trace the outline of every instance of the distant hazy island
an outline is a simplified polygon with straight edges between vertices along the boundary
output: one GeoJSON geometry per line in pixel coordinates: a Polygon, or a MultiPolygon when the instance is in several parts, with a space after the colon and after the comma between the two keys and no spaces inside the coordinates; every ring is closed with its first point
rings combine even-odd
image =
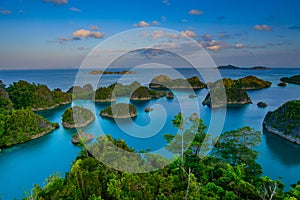
{"type": "Polygon", "coordinates": [[[121,71],[107,71],[97,70],[93,70],[95,71],[91,71],[90,74],[95,74],[93,75],[102,74],[136,74],[136,71],[131,71],[127,70],[121,71]]]}
{"type": "Polygon", "coordinates": [[[125,103],[120,103],[116,104],[113,104],[103,109],[100,113],[100,115],[104,117],[115,118],[131,118],[137,116],[137,111],[134,105],[125,103]]]}
{"type": "Polygon", "coordinates": [[[232,65],[228,65],[224,66],[218,66],[217,68],[221,70],[270,70],[271,68],[266,67],[262,66],[248,67],[250,68],[236,66],[232,65]]]}
{"type": "Polygon", "coordinates": [[[273,112],[268,112],[264,120],[263,125],[264,129],[289,141],[298,144],[300,144],[300,100],[292,100],[294,101],[289,101],[285,103],[273,112]]]}
{"type": "Polygon", "coordinates": [[[280,79],[282,82],[290,83],[295,84],[300,84],[300,75],[294,75],[296,76],[288,77],[284,77],[280,79]]]}
{"type": "Polygon", "coordinates": [[[77,106],[74,106],[74,107],[66,109],[62,116],[62,125],[66,128],[79,128],[87,126],[95,120],[95,117],[93,113],[88,109],[77,106]]]}

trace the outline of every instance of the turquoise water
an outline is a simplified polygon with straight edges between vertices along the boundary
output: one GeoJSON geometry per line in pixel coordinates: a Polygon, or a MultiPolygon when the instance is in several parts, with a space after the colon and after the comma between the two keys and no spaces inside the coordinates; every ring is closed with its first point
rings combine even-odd
{"type": "MultiPolygon", "coordinates": [[[[35,183],[42,184],[47,177],[55,172],[63,174],[70,169],[72,162],[80,150],[70,142],[74,130],[68,130],[61,127],[48,135],[33,141],[10,148],[5,150],[0,153],[0,193],[3,199],[21,198],[25,191],[29,191],[35,183]]],[[[227,109],[226,120],[223,131],[235,129],[245,126],[249,126],[261,131],[263,118],[268,111],[273,110],[289,99],[300,99],[300,86],[289,84],[285,89],[277,86],[280,77],[300,74],[300,69],[274,69],[266,71],[230,70],[224,70],[221,72],[223,77],[230,77],[235,78],[247,76],[250,73],[266,80],[273,81],[272,88],[248,92],[254,104],[237,107],[232,107],[227,109]],[[255,104],[259,101],[267,102],[269,106],[264,109],[258,108],[255,104]]],[[[167,115],[167,119],[166,124],[162,130],[154,136],[146,139],[136,138],[125,133],[117,126],[113,120],[105,119],[98,116],[96,121],[84,129],[86,132],[92,132],[96,135],[101,134],[97,128],[99,123],[105,132],[116,138],[122,138],[132,147],[138,150],[149,148],[153,150],[161,148],[166,143],[162,136],[166,133],[173,133],[177,130],[171,125],[171,120],[180,110],[177,100],[168,100],[162,97],[162,99],[139,103],[135,103],[139,114],[134,120],[135,123],[141,126],[149,125],[150,119],[149,114],[143,111],[145,107],[160,104],[166,109],[167,115]]],[[[260,153],[258,161],[262,166],[265,174],[275,179],[282,176],[282,181],[288,185],[297,182],[300,178],[300,147],[287,142],[273,135],[262,134],[262,143],[257,148],[260,153]]],[[[59,87],[65,90],[72,86],[74,82],[77,70],[33,70],[29,71],[0,71],[0,79],[7,84],[22,79],[32,82],[47,84],[50,88],[55,88],[59,87]]],[[[183,92],[178,92],[177,95],[183,99],[184,103],[188,105],[193,101],[199,101],[200,105],[200,114],[206,124],[210,124],[211,110],[201,104],[207,93],[207,90],[199,90],[197,99],[190,99],[186,96],[190,94],[183,92]]],[[[44,116],[53,122],[57,122],[61,124],[61,115],[68,106],[63,106],[52,110],[39,112],[44,116]]],[[[120,76],[106,76],[101,84],[106,85],[115,82],[120,76]]],[[[179,69],[181,73],[189,77],[195,74],[195,70],[185,69],[179,69]]],[[[96,112],[98,113],[106,105],[100,104],[96,104],[96,112]]],[[[159,119],[159,108],[150,113],[155,117],[159,119]]],[[[89,101],[80,101],[75,104],[90,105],[89,101]]],[[[147,69],[144,73],[139,73],[135,76],[140,76],[147,75],[147,69]]],[[[128,100],[123,98],[118,101],[126,102],[128,100]]],[[[125,124],[129,129],[131,124],[125,124]]],[[[162,73],[158,70],[157,74],[162,73]]]]}

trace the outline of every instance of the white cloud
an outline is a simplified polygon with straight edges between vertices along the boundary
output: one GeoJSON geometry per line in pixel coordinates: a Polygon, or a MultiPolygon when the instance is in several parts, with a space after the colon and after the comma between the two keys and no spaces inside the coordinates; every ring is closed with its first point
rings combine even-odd
{"type": "Polygon", "coordinates": [[[140,21],[138,24],[138,26],[142,27],[146,27],[150,26],[150,24],[144,21],[140,21]]]}
{"type": "Polygon", "coordinates": [[[193,9],[188,12],[190,15],[202,15],[204,12],[201,10],[200,10],[193,9]]]}
{"type": "Polygon", "coordinates": [[[201,41],[200,44],[202,47],[208,50],[213,51],[220,51],[221,49],[228,48],[232,48],[232,45],[229,44],[223,41],[212,40],[210,41],[201,41]]]}
{"type": "Polygon", "coordinates": [[[89,26],[90,30],[94,31],[98,31],[99,29],[99,27],[95,25],[91,25],[89,26]]]}
{"type": "Polygon", "coordinates": [[[182,31],[181,34],[182,37],[192,37],[192,38],[196,36],[195,32],[188,30],[184,30],[186,31],[182,31]]]}
{"type": "Polygon", "coordinates": [[[79,8],[71,7],[70,10],[74,12],[81,12],[81,10],[77,9],[79,8]]]}
{"type": "Polygon", "coordinates": [[[270,31],[273,29],[269,26],[264,24],[265,25],[257,25],[253,26],[254,29],[260,31],[270,31]]]}
{"type": "Polygon", "coordinates": [[[98,38],[102,38],[104,37],[104,33],[100,32],[93,32],[88,30],[82,29],[80,29],[72,33],[73,38],[86,38],[91,37],[98,38]]]}
{"type": "Polygon", "coordinates": [[[245,45],[241,43],[237,43],[236,45],[235,43],[235,48],[244,48],[245,46],[245,45]]]}
{"type": "Polygon", "coordinates": [[[186,23],[189,21],[185,19],[182,19],[181,22],[186,23]]]}
{"type": "Polygon", "coordinates": [[[153,23],[151,24],[158,26],[156,25],[160,25],[160,22],[159,22],[155,20],[151,22],[153,23]]]}
{"type": "Polygon", "coordinates": [[[66,4],[68,3],[68,0],[44,0],[44,2],[56,4],[61,4],[59,5],[66,4]]]}
{"type": "Polygon", "coordinates": [[[150,36],[151,36],[152,39],[156,39],[164,37],[175,39],[178,39],[179,36],[176,34],[171,33],[167,33],[162,30],[156,30],[158,31],[153,31],[150,36]]]}
{"type": "Polygon", "coordinates": [[[170,4],[169,0],[163,0],[162,3],[168,6],[170,5],[170,4]]]}
{"type": "Polygon", "coordinates": [[[0,14],[7,15],[13,14],[12,13],[12,11],[10,10],[4,9],[0,9],[0,14]]]}

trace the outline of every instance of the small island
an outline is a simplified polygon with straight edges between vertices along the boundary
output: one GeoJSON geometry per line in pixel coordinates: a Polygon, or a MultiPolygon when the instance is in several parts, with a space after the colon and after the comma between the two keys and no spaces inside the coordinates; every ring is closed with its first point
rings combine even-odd
{"type": "Polygon", "coordinates": [[[122,70],[124,71],[107,71],[97,70],[93,70],[95,71],[91,71],[90,74],[96,75],[101,74],[136,74],[136,71],[122,70]]]}
{"type": "Polygon", "coordinates": [[[270,70],[271,68],[266,67],[262,66],[246,67],[242,67],[231,65],[227,65],[225,66],[218,66],[217,69],[224,70],[270,70]]]}
{"type": "Polygon", "coordinates": [[[72,86],[67,92],[67,93],[72,94],[72,99],[91,99],[94,94],[93,86],[91,84],[87,84],[82,87],[80,86],[72,86]]]}
{"type": "Polygon", "coordinates": [[[137,101],[144,101],[151,100],[152,96],[151,96],[148,88],[146,87],[141,87],[143,86],[139,87],[131,94],[130,100],[137,101]]]}
{"type": "Polygon", "coordinates": [[[59,124],[50,122],[43,117],[34,113],[31,109],[21,109],[19,110],[2,110],[0,113],[0,148],[4,147],[8,147],[35,139],[43,136],[51,132],[55,129],[59,127],[59,124]]]}
{"type": "Polygon", "coordinates": [[[216,108],[223,107],[226,105],[240,105],[251,104],[252,102],[246,91],[247,90],[242,89],[230,88],[225,89],[225,90],[221,88],[213,88],[208,94],[205,99],[202,103],[203,105],[207,105],[209,107],[216,108]],[[222,98],[224,93],[225,92],[226,92],[226,99],[222,98]],[[213,96],[213,101],[212,103],[211,96],[213,96]]]}
{"type": "Polygon", "coordinates": [[[25,108],[30,108],[34,111],[45,110],[54,108],[61,105],[70,104],[72,99],[71,94],[65,93],[61,89],[57,88],[58,89],[50,90],[46,85],[31,83],[26,82],[28,81],[20,80],[21,81],[15,82],[6,88],[10,98],[14,105],[14,108],[18,109],[25,108]]]}
{"type": "Polygon", "coordinates": [[[280,81],[288,83],[296,84],[300,84],[300,75],[294,75],[296,76],[288,77],[284,77],[280,79],[280,81]]]}
{"type": "Polygon", "coordinates": [[[292,100],[294,101],[289,101],[285,103],[273,112],[268,112],[264,119],[263,124],[263,128],[268,132],[274,134],[291,142],[298,144],[300,144],[300,100],[292,100]]]}
{"type": "Polygon", "coordinates": [[[116,97],[114,93],[113,92],[112,88],[101,87],[97,89],[95,93],[94,100],[96,102],[111,102],[116,101],[116,97]]]}
{"type": "Polygon", "coordinates": [[[62,125],[66,128],[81,128],[86,126],[93,122],[95,119],[95,117],[93,113],[88,109],[77,106],[74,106],[74,107],[66,109],[62,116],[62,125]]]}
{"type": "Polygon", "coordinates": [[[169,99],[174,99],[174,93],[170,91],[171,92],[167,92],[166,94],[166,98],[169,99]]]}
{"type": "Polygon", "coordinates": [[[149,85],[150,88],[155,89],[197,89],[201,89],[206,88],[206,84],[200,81],[198,77],[196,76],[186,79],[172,79],[169,77],[165,75],[159,75],[161,76],[154,77],[149,85]]]}
{"type": "Polygon", "coordinates": [[[254,90],[266,88],[270,87],[272,83],[269,81],[265,81],[254,76],[249,76],[235,80],[229,78],[225,78],[221,80],[218,80],[212,83],[211,82],[207,84],[209,88],[219,88],[223,87],[228,88],[233,88],[249,90],[254,90]]]}
{"type": "Polygon", "coordinates": [[[263,102],[258,102],[257,105],[258,107],[263,108],[267,107],[268,106],[267,103],[263,102]]]}
{"type": "Polygon", "coordinates": [[[284,82],[281,82],[277,84],[278,86],[282,87],[286,87],[288,85],[284,82]]]}
{"type": "Polygon", "coordinates": [[[137,116],[137,111],[134,105],[125,103],[116,103],[118,104],[113,104],[107,107],[102,110],[101,109],[100,115],[103,117],[114,118],[119,119],[132,118],[137,116]]]}
{"type": "Polygon", "coordinates": [[[89,133],[83,132],[80,130],[79,129],[78,133],[73,135],[72,138],[71,142],[75,145],[77,145],[81,142],[79,141],[87,142],[91,141],[95,138],[93,134],[89,133]]]}

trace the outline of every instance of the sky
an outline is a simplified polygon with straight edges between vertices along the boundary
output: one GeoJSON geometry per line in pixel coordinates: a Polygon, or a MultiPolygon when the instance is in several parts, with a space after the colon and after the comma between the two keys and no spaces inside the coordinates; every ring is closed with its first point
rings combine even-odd
{"type": "MultiPolygon", "coordinates": [[[[255,66],[259,65],[275,67],[300,67],[300,58],[299,54],[300,46],[300,0],[294,0],[179,0],[118,0],[0,0],[0,69],[32,69],[55,68],[78,68],[92,49],[115,34],[132,29],[142,29],[148,27],[157,27],[156,32],[160,33],[167,29],[175,30],[182,36],[190,37],[206,50],[217,65],[224,65],[231,64],[241,66],[255,66]]],[[[128,38],[129,42],[134,42],[134,38],[128,38]]],[[[149,38],[153,40],[153,34],[149,34],[149,38]]],[[[161,38],[161,34],[156,36],[161,38]]]]}

